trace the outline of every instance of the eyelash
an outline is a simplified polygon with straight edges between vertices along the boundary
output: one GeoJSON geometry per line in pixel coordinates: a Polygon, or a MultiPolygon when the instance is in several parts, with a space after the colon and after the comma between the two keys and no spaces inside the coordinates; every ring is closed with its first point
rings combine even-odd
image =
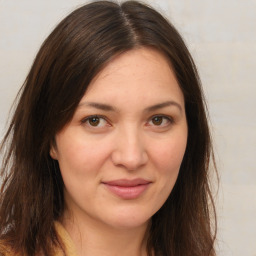
{"type": "MultiPolygon", "coordinates": [[[[91,120],[95,118],[99,120],[100,123],[100,120],[104,120],[108,125],[108,126],[112,126],[111,125],[108,120],[105,116],[97,115],[93,115],[85,118],[81,121],[82,124],[86,124],[90,127],[93,128],[99,128],[103,127],[101,126],[98,126],[96,122],[96,126],[94,126],[88,123],[91,120]]],[[[155,115],[149,118],[149,122],[148,120],[147,124],[153,121],[154,118],[162,118],[162,122],[164,120],[166,120],[168,123],[164,125],[163,126],[161,121],[161,124],[159,125],[154,125],[154,124],[151,126],[158,127],[165,127],[174,123],[174,121],[172,117],[165,115],[157,114],[159,115],[155,115]]],[[[146,125],[149,126],[151,125],[146,125]]],[[[103,126],[104,127],[104,124],[103,126]]]]}
{"type": "Polygon", "coordinates": [[[164,115],[158,114],[159,115],[155,115],[150,118],[150,122],[152,122],[154,118],[162,118],[162,121],[165,120],[168,122],[167,124],[163,125],[162,126],[162,122],[160,125],[154,125],[152,126],[159,127],[165,127],[169,125],[174,123],[174,119],[172,117],[164,115]]]}
{"type": "Polygon", "coordinates": [[[93,116],[89,116],[85,118],[80,122],[83,124],[87,124],[89,127],[94,128],[101,128],[98,126],[94,126],[89,124],[88,122],[94,118],[96,118],[100,120],[103,120],[110,125],[106,117],[99,115],[91,115],[93,116]]]}

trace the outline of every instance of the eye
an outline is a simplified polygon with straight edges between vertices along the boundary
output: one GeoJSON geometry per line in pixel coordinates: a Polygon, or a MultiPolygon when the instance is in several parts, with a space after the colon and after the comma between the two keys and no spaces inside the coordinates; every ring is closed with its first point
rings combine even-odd
{"type": "Polygon", "coordinates": [[[167,116],[161,115],[155,115],[157,116],[153,116],[148,123],[150,124],[148,125],[154,126],[165,127],[172,123],[173,123],[173,122],[172,118],[167,116]]]}
{"type": "Polygon", "coordinates": [[[95,127],[99,128],[104,127],[109,125],[106,119],[105,118],[100,116],[94,115],[95,116],[90,116],[85,118],[85,119],[82,120],[82,124],[83,123],[90,127],[95,127]]]}

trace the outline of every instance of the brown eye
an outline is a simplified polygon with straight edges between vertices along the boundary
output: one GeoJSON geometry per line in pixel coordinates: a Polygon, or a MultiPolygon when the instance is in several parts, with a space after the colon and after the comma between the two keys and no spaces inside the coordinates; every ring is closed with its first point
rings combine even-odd
{"type": "Polygon", "coordinates": [[[90,117],[92,118],[88,118],[88,123],[92,126],[98,126],[100,122],[100,118],[98,117],[90,117]]]}
{"type": "Polygon", "coordinates": [[[109,124],[106,119],[106,118],[101,116],[95,115],[91,116],[89,116],[86,118],[82,120],[82,124],[84,124],[89,127],[94,128],[102,128],[108,126],[109,126],[109,124]]]}
{"type": "Polygon", "coordinates": [[[164,115],[156,115],[152,117],[151,118],[148,123],[149,126],[157,127],[162,128],[167,127],[173,123],[173,119],[171,117],[164,115]]]}
{"type": "Polygon", "coordinates": [[[152,123],[157,126],[161,125],[163,122],[163,117],[161,116],[157,116],[152,118],[152,123]]]}

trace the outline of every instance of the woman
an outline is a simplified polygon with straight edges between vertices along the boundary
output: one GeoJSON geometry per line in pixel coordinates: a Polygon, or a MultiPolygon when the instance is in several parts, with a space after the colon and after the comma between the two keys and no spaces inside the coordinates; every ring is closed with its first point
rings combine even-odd
{"type": "Polygon", "coordinates": [[[3,181],[1,193],[0,228],[2,255],[156,255],[176,255],[214,255],[215,226],[211,225],[211,212],[215,217],[214,207],[208,181],[209,160],[212,153],[211,143],[200,82],[194,63],[181,37],[172,25],[153,9],[135,1],[125,2],[119,5],[108,1],[99,1],[84,6],[74,11],[59,24],[44,42],[36,57],[33,65],[21,90],[15,113],[2,145],[2,151],[6,148],[2,170],[3,181]]]}

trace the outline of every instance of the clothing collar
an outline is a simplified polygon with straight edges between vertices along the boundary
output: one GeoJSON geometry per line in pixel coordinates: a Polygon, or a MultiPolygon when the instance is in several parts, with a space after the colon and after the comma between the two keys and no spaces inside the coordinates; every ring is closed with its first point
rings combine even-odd
{"type": "MultiPolygon", "coordinates": [[[[54,223],[56,231],[59,237],[60,238],[65,250],[65,256],[78,256],[78,254],[75,248],[75,246],[68,232],[67,231],[60,222],[57,221],[54,223]]],[[[64,256],[63,250],[61,248],[57,248],[55,252],[55,256],[64,256]]]]}

